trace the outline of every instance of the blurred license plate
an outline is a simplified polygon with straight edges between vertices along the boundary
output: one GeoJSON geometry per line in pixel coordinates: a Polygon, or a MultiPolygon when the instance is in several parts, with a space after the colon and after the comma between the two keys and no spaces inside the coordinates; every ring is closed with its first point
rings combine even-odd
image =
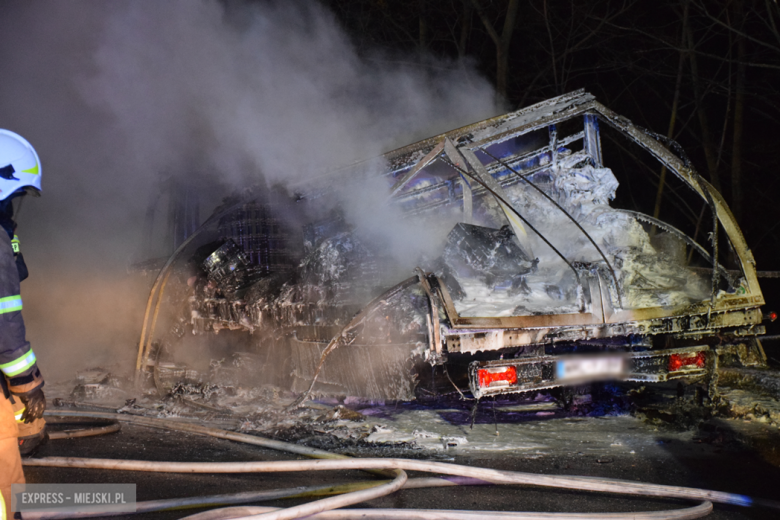
{"type": "Polygon", "coordinates": [[[597,357],[599,358],[579,359],[571,359],[558,361],[556,367],[557,380],[565,380],[589,378],[603,376],[622,375],[625,361],[620,357],[597,357]]]}

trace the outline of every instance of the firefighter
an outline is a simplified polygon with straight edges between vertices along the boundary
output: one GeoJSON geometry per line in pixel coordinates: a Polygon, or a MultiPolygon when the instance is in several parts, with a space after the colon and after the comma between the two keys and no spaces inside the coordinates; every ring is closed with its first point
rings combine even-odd
{"type": "Polygon", "coordinates": [[[27,270],[19,247],[19,241],[15,233],[13,202],[28,194],[39,195],[41,188],[41,175],[40,162],[34,149],[24,138],[12,132],[0,129],[0,314],[0,383],[2,390],[0,397],[0,504],[0,520],[8,520],[22,516],[11,512],[11,485],[25,483],[22,470],[20,449],[27,452],[45,437],[45,424],[42,417],[45,409],[45,399],[42,389],[44,382],[36,363],[36,357],[25,337],[25,327],[21,312],[23,303],[20,294],[20,273],[26,277],[27,270]]]}

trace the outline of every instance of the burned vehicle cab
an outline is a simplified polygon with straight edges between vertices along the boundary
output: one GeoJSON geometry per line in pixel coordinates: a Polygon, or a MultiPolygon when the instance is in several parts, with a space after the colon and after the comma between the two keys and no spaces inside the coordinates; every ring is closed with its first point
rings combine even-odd
{"type": "Polygon", "coordinates": [[[430,349],[451,357],[455,354],[484,357],[489,352],[499,353],[499,359],[471,361],[469,371],[470,390],[476,397],[568,385],[608,378],[646,382],[706,376],[721,355],[739,351],[744,363],[762,363],[763,351],[754,337],[762,332],[760,307],[763,303],[752,256],[722,197],[682,158],[658,141],[658,137],[610,111],[585,92],[576,92],[510,114],[461,129],[393,153],[399,173],[393,192],[400,204],[413,200],[417,211],[433,210],[446,203],[460,205],[464,221],[452,230],[443,259],[447,269],[436,280],[435,302],[440,312],[441,343],[431,343],[430,349]],[[722,236],[705,248],[671,225],[649,215],[610,206],[619,182],[602,160],[600,125],[608,125],[648,152],[698,196],[714,217],[712,236],[722,236]],[[454,182],[419,182],[426,164],[442,161],[459,174],[454,182]],[[509,226],[492,230],[471,223],[486,222],[499,207],[509,226]],[[727,250],[736,262],[729,270],[717,260],[727,250]],[[413,160],[414,154],[425,155],[422,160],[413,160]]]}
{"type": "MultiPolygon", "coordinates": [[[[380,399],[413,399],[439,366],[447,385],[469,389],[475,398],[614,380],[650,383],[674,380],[709,382],[719,362],[764,363],[760,341],[763,301],[752,256],[720,193],[699,176],[678,146],[610,111],[584,91],[576,91],[512,113],[460,128],[384,154],[382,178],[387,187],[386,205],[438,238],[439,254],[421,259],[416,269],[400,274],[386,255],[362,241],[339,215],[304,226],[298,265],[258,278],[239,297],[224,293],[215,300],[196,295],[192,299],[191,325],[197,333],[229,328],[253,332],[258,348],[269,349],[266,359],[286,360],[283,379],[296,392],[313,391],[380,399]],[[657,189],[659,170],[673,199],[685,191],[699,203],[678,203],[695,229],[686,235],[677,224],[686,220],[670,210],[671,223],[640,211],[620,207],[614,201],[621,179],[651,178],[646,186],[657,189]],[[646,159],[614,171],[604,163],[601,133],[607,128],[622,145],[645,153],[646,159]],[[702,246],[696,240],[709,237],[702,246]]],[[[139,350],[139,369],[146,369],[147,354],[139,350]]],[[[360,175],[359,166],[353,166],[342,175],[360,175]]]]}

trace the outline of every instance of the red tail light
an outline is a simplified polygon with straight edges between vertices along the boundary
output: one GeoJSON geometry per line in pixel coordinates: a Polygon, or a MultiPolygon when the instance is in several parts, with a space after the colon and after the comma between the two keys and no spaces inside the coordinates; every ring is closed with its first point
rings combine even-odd
{"type": "Polygon", "coordinates": [[[502,367],[478,369],[478,381],[480,387],[488,387],[495,383],[499,383],[502,386],[507,385],[512,385],[517,383],[517,375],[515,367],[509,366],[511,367],[502,367]]]}
{"type": "Polygon", "coordinates": [[[706,356],[704,351],[701,351],[693,354],[674,354],[670,356],[668,366],[668,371],[673,372],[677,371],[687,366],[695,366],[702,369],[705,365],[706,356]]]}

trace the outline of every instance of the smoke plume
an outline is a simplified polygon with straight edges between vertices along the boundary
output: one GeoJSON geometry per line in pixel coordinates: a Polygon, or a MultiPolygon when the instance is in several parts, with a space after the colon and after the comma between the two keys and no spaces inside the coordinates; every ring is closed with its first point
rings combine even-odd
{"type": "MultiPolygon", "coordinates": [[[[126,271],[129,264],[139,259],[145,239],[144,218],[166,178],[197,179],[206,201],[215,206],[222,195],[249,185],[305,186],[308,179],[357,160],[371,158],[400,145],[499,113],[492,88],[467,65],[399,56],[380,49],[357,49],[332,14],[316,2],[290,1],[248,3],[195,0],[148,2],[79,0],[67,2],[5,2],[0,9],[0,126],[22,133],[40,152],[43,171],[44,197],[26,201],[19,213],[19,232],[32,277],[22,285],[29,336],[46,373],[68,375],[75,369],[112,361],[133,362],[148,281],[126,271]]],[[[381,209],[385,186],[377,182],[343,186],[341,201],[361,201],[345,214],[367,234],[400,246],[410,240],[413,249],[427,242],[381,209]]],[[[159,244],[160,252],[170,251],[170,244],[159,244]]],[[[212,209],[205,203],[201,221],[212,209]]]]}

